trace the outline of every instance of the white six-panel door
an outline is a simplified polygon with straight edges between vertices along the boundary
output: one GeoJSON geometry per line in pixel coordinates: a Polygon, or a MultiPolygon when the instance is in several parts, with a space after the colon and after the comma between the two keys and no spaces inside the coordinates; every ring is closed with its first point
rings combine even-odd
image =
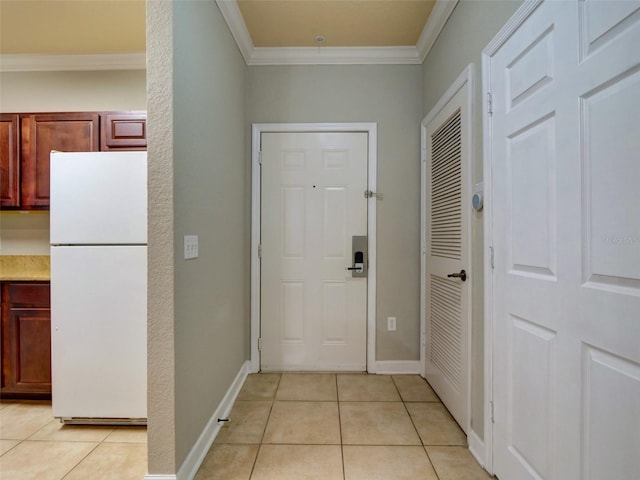
{"type": "Polygon", "coordinates": [[[316,132],[263,133],[261,137],[262,164],[261,207],[261,370],[366,370],[367,312],[367,278],[353,278],[346,268],[352,265],[352,235],[367,236],[367,200],[364,195],[367,185],[368,133],[316,132]]]}
{"type": "Polygon", "coordinates": [[[493,101],[491,122],[492,208],[492,232],[495,252],[493,340],[494,344],[494,471],[501,480],[524,479],[591,480],[640,478],[640,171],[640,1],[547,1],[540,4],[490,59],[490,79],[493,101]]]}

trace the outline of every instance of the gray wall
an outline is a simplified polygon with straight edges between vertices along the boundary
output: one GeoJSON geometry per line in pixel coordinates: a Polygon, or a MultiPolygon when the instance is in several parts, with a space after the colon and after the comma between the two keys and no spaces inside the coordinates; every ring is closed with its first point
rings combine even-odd
{"type": "Polygon", "coordinates": [[[247,305],[244,297],[247,283],[245,245],[245,203],[249,194],[245,190],[245,81],[247,69],[215,2],[181,2],[149,2],[148,49],[155,62],[149,65],[149,133],[164,146],[151,146],[149,151],[150,231],[149,343],[150,407],[150,473],[174,473],[182,464],[248,356],[247,305]],[[182,257],[183,237],[186,233],[199,235],[199,259],[185,261],[182,257]],[[175,450],[174,458],[162,459],[158,452],[171,452],[172,444],[175,450]],[[162,35],[174,39],[171,45],[163,44],[162,35]],[[151,344],[155,342],[168,346],[164,351],[151,344]],[[161,302],[162,312],[154,303],[161,302]]]}
{"type": "Polygon", "coordinates": [[[125,71],[72,71],[50,72],[0,72],[0,103],[2,112],[92,111],[107,110],[146,110],[146,72],[142,70],[127,70],[125,71]]]}
{"type": "Polygon", "coordinates": [[[364,122],[376,122],[378,126],[378,190],[384,194],[384,199],[377,202],[377,360],[418,360],[420,328],[419,315],[419,217],[420,179],[419,128],[422,111],[421,104],[422,75],[420,66],[266,66],[249,68],[248,105],[249,121],[257,123],[364,122]],[[386,316],[397,316],[397,332],[386,332],[386,316]]]}
{"type": "MultiPolygon", "coordinates": [[[[475,115],[473,121],[473,161],[472,176],[474,184],[482,181],[483,150],[482,141],[482,91],[481,52],[484,48],[517,9],[521,5],[520,1],[498,1],[460,0],[425,60],[423,64],[424,83],[423,88],[423,116],[427,115],[453,82],[462,72],[470,62],[475,64],[476,86],[474,102],[475,115]]],[[[484,437],[483,399],[484,393],[484,357],[483,274],[483,217],[481,213],[474,213],[472,224],[473,259],[471,268],[475,287],[473,295],[472,366],[472,413],[471,424],[472,428],[480,438],[484,437]]]]}

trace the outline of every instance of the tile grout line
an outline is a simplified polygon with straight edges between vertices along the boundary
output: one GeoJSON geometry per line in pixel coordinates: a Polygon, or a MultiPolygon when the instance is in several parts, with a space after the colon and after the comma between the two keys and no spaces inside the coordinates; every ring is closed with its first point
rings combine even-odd
{"type": "Polygon", "coordinates": [[[64,480],[64,478],[68,477],[72,472],[74,470],[98,448],[101,443],[99,441],[95,446],[72,467],[62,476],[60,480],[64,480]]]}
{"type": "Polygon", "coordinates": [[[431,466],[433,471],[436,476],[437,480],[440,480],[440,477],[437,472],[435,466],[432,461],[427,451],[426,446],[416,426],[415,422],[408,409],[405,401],[401,394],[393,376],[391,376],[393,383],[401,398],[403,406],[405,409],[420,441],[423,452],[424,451],[428,461],[431,466]]]}
{"type": "Polygon", "coordinates": [[[346,474],[344,456],[344,447],[342,433],[342,425],[340,407],[340,400],[338,384],[338,374],[334,374],[335,379],[336,393],[336,399],[338,412],[338,416],[340,439],[340,446],[342,466],[342,470],[343,480],[347,479],[346,478],[346,474]]]}
{"type": "Polygon", "coordinates": [[[277,384],[271,399],[271,403],[265,424],[255,457],[253,461],[252,466],[248,480],[250,480],[253,476],[257,462],[257,460],[263,445],[264,439],[268,425],[275,401],[280,384],[282,377],[282,372],[279,375],[277,384]]]}

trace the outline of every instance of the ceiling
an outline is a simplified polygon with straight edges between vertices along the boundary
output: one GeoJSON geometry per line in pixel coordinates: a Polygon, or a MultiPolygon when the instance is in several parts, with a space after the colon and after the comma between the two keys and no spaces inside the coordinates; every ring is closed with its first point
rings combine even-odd
{"type": "Polygon", "coordinates": [[[399,46],[415,46],[436,0],[237,0],[238,6],[255,47],[306,47],[319,45],[336,47],[399,46]],[[316,40],[318,36],[323,36],[324,42],[316,40]]]}
{"type": "MultiPolygon", "coordinates": [[[[369,63],[420,63],[457,2],[452,0],[216,0],[244,57],[248,64],[369,63]]],[[[139,54],[145,51],[145,0],[0,0],[0,53],[5,64],[9,57],[26,54],[57,55],[139,54]]]]}
{"type": "Polygon", "coordinates": [[[144,52],[146,39],[145,0],[128,0],[124,1],[102,0],[0,0],[0,54],[87,54],[144,52]]]}

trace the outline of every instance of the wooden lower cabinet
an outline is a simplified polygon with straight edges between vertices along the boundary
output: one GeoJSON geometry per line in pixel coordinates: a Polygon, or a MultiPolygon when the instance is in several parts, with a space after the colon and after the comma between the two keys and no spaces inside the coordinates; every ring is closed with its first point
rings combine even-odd
{"type": "Polygon", "coordinates": [[[2,285],[2,317],[1,321],[2,363],[2,374],[0,392],[1,398],[51,398],[51,333],[50,288],[49,282],[18,282],[4,281],[2,285]]]}

